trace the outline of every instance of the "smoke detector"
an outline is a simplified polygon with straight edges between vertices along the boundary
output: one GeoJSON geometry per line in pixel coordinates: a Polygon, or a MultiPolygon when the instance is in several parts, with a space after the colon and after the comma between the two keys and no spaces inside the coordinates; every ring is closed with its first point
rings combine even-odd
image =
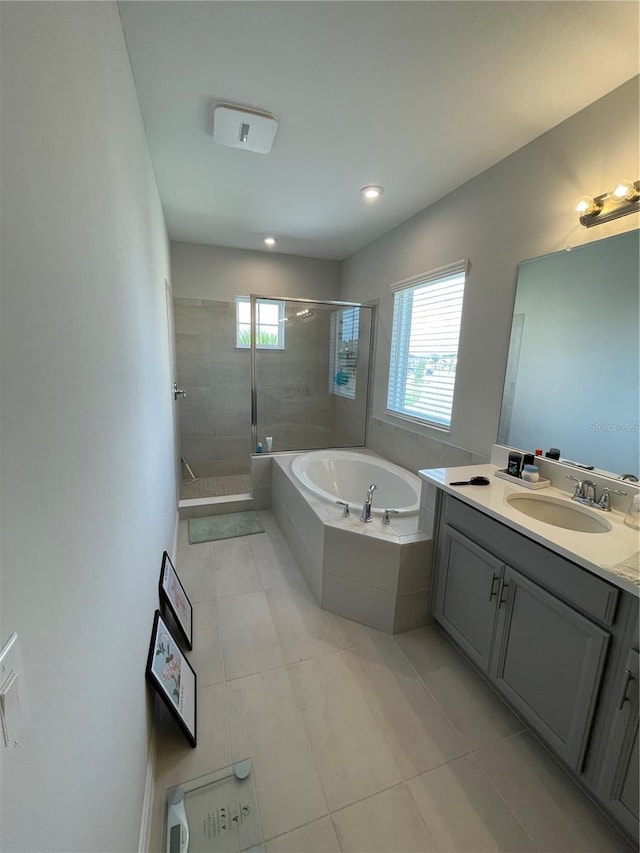
{"type": "Polygon", "coordinates": [[[229,103],[219,103],[214,106],[213,115],[213,137],[215,142],[229,147],[242,149],[263,154],[270,153],[278,127],[278,120],[273,114],[248,107],[229,103]]]}

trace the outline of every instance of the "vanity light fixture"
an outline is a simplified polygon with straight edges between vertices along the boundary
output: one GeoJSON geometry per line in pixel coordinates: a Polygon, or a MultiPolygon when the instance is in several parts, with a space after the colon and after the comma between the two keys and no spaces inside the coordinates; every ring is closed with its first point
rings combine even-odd
{"type": "Polygon", "coordinates": [[[273,236],[266,236],[263,238],[263,242],[267,247],[272,248],[277,244],[277,238],[273,236]]]}
{"type": "Polygon", "coordinates": [[[582,196],[578,201],[574,209],[579,215],[581,224],[588,227],[610,221],[634,212],[640,211],[640,181],[634,181],[627,179],[621,179],[609,191],[593,198],[589,196],[582,196]]]}
{"type": "Polygon", "coordinates": [[[361,188],[360,192],[367,201],[370,202],[377,201],[383,193],[383,187],[374,185],[369,185],[361,188]]]}

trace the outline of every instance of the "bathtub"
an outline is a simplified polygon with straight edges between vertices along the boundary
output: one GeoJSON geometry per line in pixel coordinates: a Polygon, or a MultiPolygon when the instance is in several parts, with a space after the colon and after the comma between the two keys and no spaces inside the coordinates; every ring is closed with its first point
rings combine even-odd
{"type": "Polygon", "coordinates": [[[280,527],[321,608],[388,633],[396,633],[418,627],[432,621],[428,613],[432,546],[431,535],[420,530],[420,481],[418,477],[367,451],[332,449],[292,454],[274,454],[272,458],[271,485],[272,507],[280,527]],[[379,486],[373,495],[374,516],[369,524],[359,520],[366,490],[372,482],[379,486]],[[336,500],[346,500],[353,509],[350,518],[344,518],[336,500]],[[401,514],[391,516],[391,524],[382,524],[382,514],[385,508],[399,510],[401,514]]]}
{"type": "Polygon", "coordinates": [[[307,452],[296,457],[291,466],[291,472],[299,483],[315,495],[333,504],[338,500],[348,502],[351,510],[360,513],[369,484],[375,484],[377,488],[373,495],[372,515],[382,515],[385,509],[395,509],[400,516],[413,516],[419,514],[421,482],[416,475],[381,458],[367,454],[345,450],[331,449],[307,452]]]}

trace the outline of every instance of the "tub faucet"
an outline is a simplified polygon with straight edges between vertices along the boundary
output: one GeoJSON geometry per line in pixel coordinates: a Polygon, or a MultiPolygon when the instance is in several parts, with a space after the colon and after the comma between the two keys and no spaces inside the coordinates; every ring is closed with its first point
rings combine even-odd
{"type": "Polygon", "coordinates": [[[371,484],[368,488],[364,501],[360,518],[362,522],[368,523],[372,521],[371,514],[373,493],[377,488],[376,484],[371,484]]]}

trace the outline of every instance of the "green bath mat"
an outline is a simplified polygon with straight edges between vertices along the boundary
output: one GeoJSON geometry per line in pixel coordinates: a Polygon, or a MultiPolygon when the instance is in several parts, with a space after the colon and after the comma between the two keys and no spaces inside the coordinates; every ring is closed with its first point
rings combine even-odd
{"type": "Polygon", "coordinates": [[[255,511],[241,512],[209,517],[195,518],[189,520],[189,543],[193,544],[260,533],[265,531],[255,511]]]}

